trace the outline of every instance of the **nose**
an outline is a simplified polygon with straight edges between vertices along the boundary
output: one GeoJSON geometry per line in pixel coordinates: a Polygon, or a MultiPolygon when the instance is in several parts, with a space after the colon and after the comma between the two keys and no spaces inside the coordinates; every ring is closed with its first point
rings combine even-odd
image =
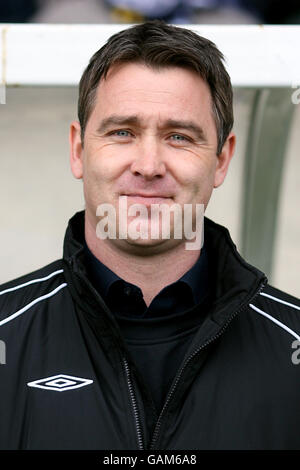
{"type": "Polygon", "coordinates": [[[166,168],[162,153],[162,149],[159,148],[159,144],[154,136],[145,139],[139,143],[136,148],[136,155],[131,165],[131,171],[134,175],[138,176],[139,175],[143,176],[146,180],[150,180],[156,177],[160,177],[164,176],[166,172],[166,168]]]}

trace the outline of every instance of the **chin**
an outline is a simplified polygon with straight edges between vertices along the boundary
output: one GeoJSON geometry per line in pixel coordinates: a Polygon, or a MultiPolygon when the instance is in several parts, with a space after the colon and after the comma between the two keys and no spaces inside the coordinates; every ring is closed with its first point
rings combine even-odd
{"type": "Polygon", "coordinates": [[[160,254],[169,250],[182,243],[182,240],[166,239],[155,239],[150,240],[138,238],[139,239],[133,239],[130,238],[126,239],[116,240],[117,243],[122,250],[135,254],[139,256],[152,256],[156,254],[160,254]]]}

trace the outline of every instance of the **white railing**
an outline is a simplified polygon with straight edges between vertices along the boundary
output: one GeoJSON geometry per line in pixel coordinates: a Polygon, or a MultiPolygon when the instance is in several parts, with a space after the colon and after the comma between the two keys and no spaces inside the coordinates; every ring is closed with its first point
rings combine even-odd
{"type": "MultiPolygon", "coordinates": [[[[7,24],[0,24],[0,47],[1,51],[0,74],[1,80],[8,85],[76,85],[92,53],[102,46],[111,35],[126,27],[125,25],[89,25],[7,24]]],[[[227,67],[234,87],[289,87],[300,84],[300,62],[299,58],[300,26],[242,25],[186,25],[191,29],[215,42],[226,57],[227,67]]]]}

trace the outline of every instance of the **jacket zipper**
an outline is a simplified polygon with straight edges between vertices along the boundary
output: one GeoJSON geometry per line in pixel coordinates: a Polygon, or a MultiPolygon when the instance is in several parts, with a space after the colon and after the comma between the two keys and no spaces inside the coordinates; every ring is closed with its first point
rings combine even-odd
{"type": "MultiPolygon", "coordinates": [[[[248,305],[263,289],[268,281],[266,277],[261,283],[257,291],[248,302],[240,308],[233,314],[231,316],[221,329],[218,334],[213,337],[196,350],[189,356],[180,370],[168,394],[167,399],[158,418],[149,448],[152,451],[157,440],[163,416],[168,405],[172,397],[183,372],[187,365],[198,353],[222,334],[234,317],[248,305]]],[[[134,391],[134,387],[131,378],[130,369],[127,360],[123,356],[123,364],[125,371],[126,378],[133,409],[137,439],[139,450],[144,450],[143,439],[141,427],[141,421],[134,391]]],[[[85,281],[83,276],[79,275],[80,278],[85,281]]]]}
{"type": "Polygon", "coordinates": [[[265,285],[266,279],[264,279],[257,291],[249,301],[248,303],[244,305],[240,308],[233,314],[231,316],[221,329],[218,334],[211,338],[205,343],[200,347],[198,348],[189,356],[180,370],[173,384],[171,389],[168,394],[166,401],[162,409],[156,424],[155,428],[150,445],[149,449],[153,450],[158,437],[161,426],[163,416],[168,406],[184,370],[190,361],[198,354],[208,345],[214,341],[220,336],[221,336],[228,325],[239,312],[246,308],[249,302],[253,300],[256,296],[260,294],[265,285]]]}
{"type": "Polygon", "coordinates": [[[139,450],[144,450],[143,441],[142,435],[141,424],[139,413],[133,386],[131,379],[129,366],[127,361],[123,356],[123,363],[125,371],[127,382],[128,387],[131,400],[133,409],[133,412],[136,430],[139,450]]]}

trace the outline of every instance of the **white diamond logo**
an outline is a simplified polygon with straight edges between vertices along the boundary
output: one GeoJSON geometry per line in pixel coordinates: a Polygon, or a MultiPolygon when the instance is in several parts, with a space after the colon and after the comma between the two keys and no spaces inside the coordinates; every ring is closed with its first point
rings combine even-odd
{"type": "Polygon", "coordinates": [[[60,388],[65,387],[69,385],[73,385],[77,383],[74,381],[68,380],[64,378],[65,379],[59,378],[56,379],[49,382],[46,382],[45,385],[50,386],[58,387],[60,388]]]}
{"type": "Polygon", "coordinates": [[[52,376],[27,383],[28,386],[31,387],[41,388],[41,389],[58,391],[60,392],[79,388],[93,383],[93,380],[71,376],[63,374],[52,376]]]}

